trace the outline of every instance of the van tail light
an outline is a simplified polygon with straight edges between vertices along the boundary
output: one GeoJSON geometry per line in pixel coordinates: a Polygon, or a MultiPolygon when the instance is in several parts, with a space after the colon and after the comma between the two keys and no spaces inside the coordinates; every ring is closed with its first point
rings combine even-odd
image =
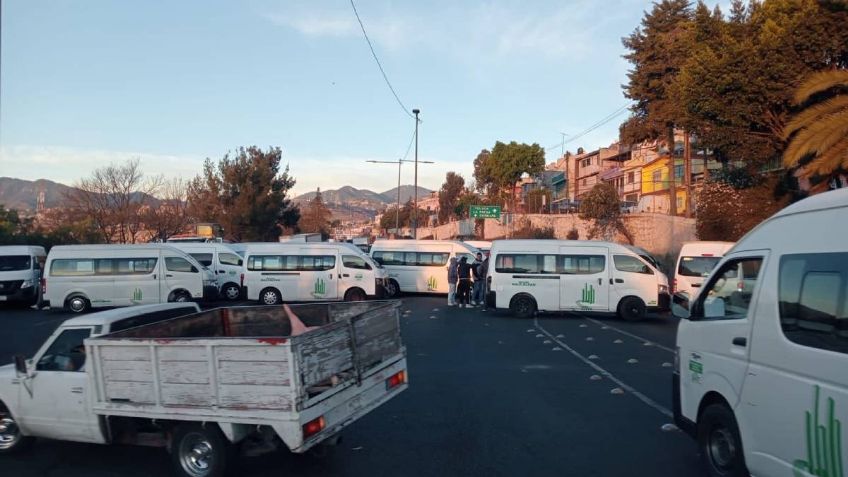
{"type": "Polygon", "coordinates": [[[42,277],[41,280],[41,286],[42,294],[46,294],[47,290],[47,282],[45,277],[42,277]]]}
{"type": "Polygon", "coordinates": [[[402,370],[389,377],[386,381],[386,389],[390,390],[394,388],[407,382],[407,378],[405,370],[402,370]]]}
{"type": "Polygon", "coordinates": [[[321,416],[308,422],[302,426],[303,434],[303,438],[306,439],[319,433],[324,429],[326,424],[323,416],[321,416]]]}
{"type": "Polygon", "coordinates": [[[737,284],[737,291],[740,292],[744,291],[745,286],[744,285],[744,281],[742,281],[740,280],[737,284]]]}
{"type": "Polygon", "coordinates": [[[672,288],[671,293],[675,293],[677,289],[678,283],[677,285],[677,280],[675,277],[672,281],[672,288]]]}
{"type": "Polygon", "coordinates": [[[240,276],[240,286],[243,287],[244,285],[244,273],[241,273],[240,276]]]}

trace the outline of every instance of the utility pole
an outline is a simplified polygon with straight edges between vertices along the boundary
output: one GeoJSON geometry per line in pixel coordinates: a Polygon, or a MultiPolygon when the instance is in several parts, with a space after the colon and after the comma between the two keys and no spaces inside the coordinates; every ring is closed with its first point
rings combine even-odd
{"type": "Polygon", "coordinates": [[[413,239],[417,239],[418,217],[418,140],[418,133],[419,121],[418,117],[420,113],[420,109],[413,109],[412,111],[415,116],[415,156],[414,160],[415,164],[414,179],[414,208],[413,210],[414,218],[412,222],[413,228],[413,239]]]}
{"type": "Polygon", "coordinates": [[[562,137],[561,148],[561,157],[565,156],[564,155],[564,151],[565,137],[569,134],[562,132],[561,133],[560,133],[562,137]]]}
{"type": "Polygon", "coordinates": [[[691,151],[690,136],[688,131],[684,131],[684,179],[686,199],[685,208],[686,206],[685,217],[690,218],[692,217],[691,207],[693,203],[691,195],[692,195],[691,180],[691,151]]]}

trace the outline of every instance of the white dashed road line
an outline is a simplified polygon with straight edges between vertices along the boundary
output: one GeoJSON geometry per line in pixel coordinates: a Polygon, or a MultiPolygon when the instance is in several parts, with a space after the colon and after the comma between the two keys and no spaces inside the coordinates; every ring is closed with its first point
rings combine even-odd
{"type": "Polygon", "coordinates": [[[540,325],[538,318],[534,318],[535,327],[574,356],[592,368],[624,390],[636,397],[645,404],[653,408],[668,418],[673,418],[673,413],[668,409],[658,403],[640,392],[631,386],[625,383],[608,371],[582,355],[564,342],[549,332],[540,325]]]}
{"type": "Polygon", "coordinates": [[[653,346],[671,353],[674,353],[674,350],[660,344],[653,340],[647,339],[634,334],[611,325],[603,323],[591,318],[581,315],[582,318],[595,324],[602,327],[606,327],[626,336],[636,339],[645,343],[651,343],[653,346]]]}

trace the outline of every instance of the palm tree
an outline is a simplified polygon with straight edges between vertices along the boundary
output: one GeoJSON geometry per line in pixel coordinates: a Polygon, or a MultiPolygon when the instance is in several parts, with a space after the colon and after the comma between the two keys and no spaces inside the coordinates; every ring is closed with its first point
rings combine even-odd
{"type": "Polygon", "coordinates": [[[807,104],[789,122],[783,131],[783,140],[790,140],[782,161],[787,168],[800,165],[804,159],[812,155],[812,160],[804,166],[803,176],[828,176],[841,170],[848,170],[848,70],[829,70],[812,74],[803,82],[795,93],[794,104],[801,106],[807,104]],[[820,93],[831,92],[826,98],[819,98],[820,93]]]}

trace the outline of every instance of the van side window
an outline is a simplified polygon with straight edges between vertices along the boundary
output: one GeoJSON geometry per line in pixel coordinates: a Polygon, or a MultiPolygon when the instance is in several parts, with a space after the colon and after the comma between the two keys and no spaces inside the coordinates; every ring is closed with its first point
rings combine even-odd
{"type": "Polygon", "coordinates": [[[242,260],[238,255],[229,253],[219,253],[218,256],[219,263],[223,265],[242,266],[242,260]]]}
{"type": "Polygon", "coordinates": [[[778,284],[779,296],[780,323],[784,335],[791,341],[800,345],[848,354],[848,253],[787,254],[781,258],[778,284]]]}
{"type": "Polygon", "coordinates": [[[531,254],[499,254],[496,258],[495,269],[496,273],[524,273],[547,274],[595,274],[605,271],[605,256],[596,255],[555,255],[531,254]]]}
{"type": "Polygon", "coordinates": [[[198,272],[196,268],[188,261],[183,258],[179,257],[166,257],[165,260],[166,267],[168,271],[196,273],[198,272]]]}
{"type": "Polygon", "coordinates": [[[638,258],[626,255],[614,255],[613,257],[615,268],[619,271],[652,275],[653,271],[648,266],[638,258]]]}
{"type": "Polygon", "coordinates": [[[715,320],[743,319],[747,317],[752,297],[757,287],[759,271],[762,261],[762,257],[754,257],[728,261],[714,274],[712,279],[705,287],[708,292],[700,294],[700,298],[693,308],[693,317],[715,320]]]}
{"type": "Polygon", "coordinates": [[[212,253],[191,253],[190,255],[202,265],[208,267],[212,265],[213,259],[212,253]]]}
{"type": "Polygon", "coordinates": [[[344,267],[352,269],[370,270],[371,266],[361,257],[352,255],[343,255],[342,259],[344,267]]]}

